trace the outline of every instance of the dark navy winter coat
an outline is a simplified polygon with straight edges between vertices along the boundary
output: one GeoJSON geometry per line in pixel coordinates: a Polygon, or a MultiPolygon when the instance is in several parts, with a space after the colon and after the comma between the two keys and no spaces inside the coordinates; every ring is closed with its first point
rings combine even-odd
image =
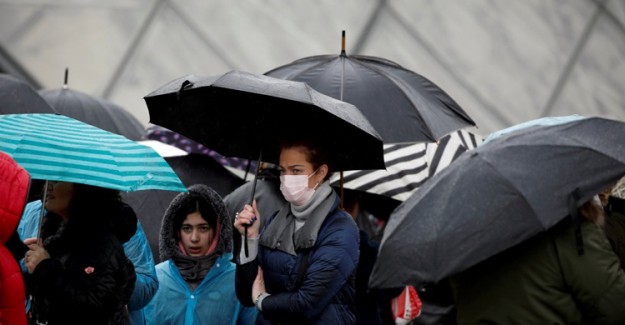
{"type": "Polygon", "coordinates": [[[259,265],[263,270],[266,289],[271,295],[263,300],[262,311],[258,313],[257,324],[355,324],[354,300],[355,296],[354,278],[359,256],[359,234],[356,224],[348,213],[338,208],[339,201],[337,196],[333,207],[320,228],[315,245],[309,251],[307,266],[300,287],[295,287],[305,251],[298,251],[296,256],[260,245],[257,258],[252,262],[237,266],[237,296],[244,305],[253,305],[251,290],[259,265]]]}

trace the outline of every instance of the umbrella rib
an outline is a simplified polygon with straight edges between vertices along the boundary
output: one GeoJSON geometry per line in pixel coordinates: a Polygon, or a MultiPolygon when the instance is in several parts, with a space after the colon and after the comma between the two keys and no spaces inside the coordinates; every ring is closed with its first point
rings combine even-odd
{"type": "MultiPolygon", "coordinates": [[[[368,69],[377,73],[391,82],[395,85],[402,90],[401,94],[408,102],[412,103],[414,107],[416,107],[415,103],[406,95],[406,90],[410,89],[406,87],[393,76],[389,76],[386,72],[356,58],[352,57],[352,61],[362,66],[367,69],[368,69]]],[[[422,125],[423,129],[427,130],[427,132],[423,132],[425,136],[429,138],[433,141],[437,141],[437,139],[432,138],[428,135],[433,134],[431,129],[419,113],[417,116],[422,125]]],[[[401,70],[406,70],[400,67],[394,67],[401,70]]],[[[463,119],[465,118],[461,116],[463,119]]]]}
{"type": "MultiPolygon", "coordinates": [[[[490,162],[481,155],[478,154],[479,159],[490,168],[498,175],[500,179],[504,180],[507,185],[514,189],[517,194],[523,194],[517,187],[513,185],[513,182],[512,182],[506,177],[490,162]]],[[[534,209],[534,208],[530,203],[525,196],[526,195],[519,195],[522,199],[534,214],[534,216],[538,216],[538,215],[534,209]]]]}
{"type": "MultiPolygon", "coordinates": [[[[327,55],[323,55],[319,56],[315,56],[310,58],[311,60],[309,61],[313,61],[313,59],[320,59],[324,58],[322,62],[319,62],[300,71],[291,76],[288,77],[289,80],[295,80],[305,73],[322,65],[326,64],[336,58],[335,56],[327,55]]],[[[265,73],[265,75],[269,75],[272,71],[281,69],[283,67],[278,67],[278,68],[270,70],[270,71],[265,73]]]]}

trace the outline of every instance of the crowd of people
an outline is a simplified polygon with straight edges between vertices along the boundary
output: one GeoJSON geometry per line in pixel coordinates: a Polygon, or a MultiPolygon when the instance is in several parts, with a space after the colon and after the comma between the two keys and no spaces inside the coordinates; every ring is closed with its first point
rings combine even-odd
{"type": "MultiPolygon", "coordinates": [[[[625,201],[610,195],[612,188],[607,189],[578,209],[579,218],[565,219],[549,230],[439,283],[408,289],[373,290],[366,286],[376,257],[379,237],[368,233],[354,221],[367,214],[359,206],[358,197],[341,197],[329,182],[334,171],[331,158],[323,145],[307,139],[292,139],[281,143],[278,169],[266,169],[257,183],[249,182],[223,198],[207,185],[197,184],[175,197],[162,218],[159,243],[160,264],[155,265],[144,231],[133,209],[122,201],[119,191],[76,183],[47,181],[45,201],[37,200],[27,203],[24,198],[7,197],[16,193],[4,192],[2,211],[14,209],[15,201],[24,208],[21,217],[14,212],[9,222],[3,223],[0,237],[13,256],[3,254],[2,293],[0,323],[61,324],[355,324],[466,324],[488,323],[625,324],[625,235],[625,201]],[[419,296],[419,307],[423,311],[409,317],[398,315],[393,300],[407,292],[419,296]],[[16,282],[23,293],[8,300],[5,294],[16,282]],[[8,238],[16,232],[23,247],[8,238]],[[583,238],[583,254],[573,239],[583,238]],[[7,285],[7,270],[11,270],[11,284],[7,285]]],[[[17,188],[14,181],[6,184],[2,187],[17,188]]]]}

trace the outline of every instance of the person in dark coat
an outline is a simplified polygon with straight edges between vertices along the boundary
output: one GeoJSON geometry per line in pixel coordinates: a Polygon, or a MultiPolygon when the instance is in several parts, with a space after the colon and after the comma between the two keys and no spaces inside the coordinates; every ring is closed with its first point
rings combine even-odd
{"type": "Polygon", "coordinates": [[[609,187],[598,195],[604,208],[605,216],[605,233],[614,251],[619,258],[621,269],[625,269],[625,200],[616,196],[616,192],[613,187],[609,187]]]}
{"type": "MultiPolygon", "coordinates": [[[[145,321],[143,317],[143,309],[153,297],[158,288],[158,284],[152,252],[142,225],[137,219],[136,231],[134,235],[127,241],[123,245],[124,251],[129,260],[133,263],[136,277],[134,289],[128,304],[128,312],[131,325],[144,325],[145,321]]],[[[27,204],[22,215],[18,228],[19,237],[25,239],[37,236],[41,216],[42,203],[40,199],[27,204]]],[[[131,207],[125,207],[124,211],[133,218],[135,213],[131,207]]],[[[27,248],[22,253],[20,258],[23,261],[24,254],[27,248]]],[[[23,273],[27,271],[22,262],[22,267],[23,273]]],[[[21,244],[25,246],[19,238],[21,244]]]]}
{"type": "Polygon", "coordinates": [[[356,325],[368,325],[395,324],[392,313],[391,306],[391,299],[401,293],[401,289],[382,290],[374,289],[370,290],[368,285],[370,276],[377,258],[380,243],[370,237],[368,230],[372,230],[370,226],[360,227],[368,224],[368,212],[361,207],[362,194],[352,190],[344,190],[344,203],[345,211],[350,214],[358,226],[359,230],[359,261],[355,276],[355,293],[356,325]]]}
{"type": "Polygon", "coordinates": [[[310,141],[291,141],[282,144],[280,154],[281,183],[280,190],[289,203],[269,220],[261,232],[259,219],[267,217],[261,215],[256,204],[246,206],[236,215],[234,225],[243,240],[245,225],[249,225],[247,235],[249,253],[242,250],[237,261],[236,280],[237,297],[243,305],[256,306],[259,311],[256,324],[355,324],[355,297],[354,280],[358,259],[359,236],[357,226],[350,215],[339,208],[340,199],[328,183],[333,170],[328,156],[320,146],[310,141]]]}
{"type": "Polygon", "coordinates": [[[621,268],[625,270],[625,200],[611,196],[608,201],[608,203],[605,207],[606,215],[605,229],[606,235],[612,247],[619,259],[621,268]]]}
{"type": "Polygon", "coordinates": [[[50,181],[45,206],[48,212],[42,225],[41,239],[31,238],[24,241],[29,248],[24,261],[30,275],[27,281],[33,299],[32,320],[39,323],[56,324],[127,324],[129,320],[126,305],[134,288],[135,274],[133,266],[124,253],[122,243],[129,240],[136,230],[137,219],[132,209],[121,201],[119,191],[80,184],[50,181]]]}

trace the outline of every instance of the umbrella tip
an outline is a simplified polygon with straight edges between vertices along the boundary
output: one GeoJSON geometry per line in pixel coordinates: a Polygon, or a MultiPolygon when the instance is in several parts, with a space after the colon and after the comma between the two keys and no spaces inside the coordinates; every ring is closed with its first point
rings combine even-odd
{"type": "Polygon", "coordinates": [[[345,45],[345,41],[346,37],[345,34],[345,30],[342,30],[342,34],[341,49],[341,53],[340,55],[344,57],[345,55],[346,57],[345,45]]]}
{"type": "Polygon", "coordinates": [[[66,67],[64,76],[64,80],[63,89],[68,89],[68,67],[66,67]]]}

